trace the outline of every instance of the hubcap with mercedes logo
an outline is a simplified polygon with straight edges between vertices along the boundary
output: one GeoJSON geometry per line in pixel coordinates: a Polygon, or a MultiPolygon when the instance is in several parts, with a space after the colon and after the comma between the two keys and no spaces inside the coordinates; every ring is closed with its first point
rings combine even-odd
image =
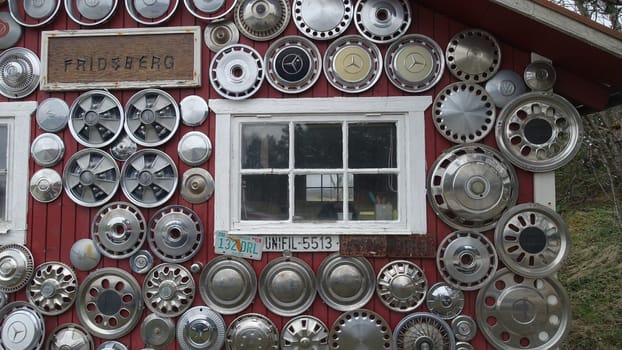
{"type": "Polygon", "coordinates": [[[25,302],[17,301],[9,304],[0,310],[0,326],[1,330],[0,341],[0,348],[15,350],[29,350],[40,349],[42,345],[45,332],[45,327],[42,315],[31,305],[25,302]]]}
{"type": "Polygon", "coordinates": [[[309,40],[301,37],[293,36],[286,36],[273,43],[269,48],[265,56],[265,66],[267,70],[266,76],[268,81],[273,87],[282,92],[291,94],[298,93],[308,90],[318,79],[321,72],[321,58],[320,53],[316,45],[309,40]]]}

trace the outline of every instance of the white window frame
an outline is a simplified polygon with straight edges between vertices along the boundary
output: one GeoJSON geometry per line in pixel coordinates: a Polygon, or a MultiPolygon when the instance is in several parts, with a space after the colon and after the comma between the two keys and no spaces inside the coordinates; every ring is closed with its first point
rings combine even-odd
{"type": "Polygon", "coordinates": [[[215,231],[225,231],[230,234],[249,235],[291,235],[348,234],[364,235],[373,234],[423,234],[427,233],[426,210],[426,179],[424,111],[432,104],[431,96],[404,96],[406,97],[326,98],[267,99],[253,99],[238,101],[217,99],[209,101],[210,109],[216,114],[214,225],[215,231]],[[261,122],[290,120],[296,122],[328,122],[342,121],[397,122],[397,154],[400,170],[398,204],[399,219],[383,221],[348,221],[304,223],[277,221],[240,221],[241,190],[240,192],[241,122],[254,122],[261,122]]]}
{"type": "Polygon", "coordinates": [[[29,169],[29,148],[31,124],[31,114],[36,110],[37,102],[2,102],[0,106],[0,124],[8,125],[8,155],[7,196],[6,221],[0,220],[0,245],[12,243],[24,244],[26,240],[28,195],[29,169]]]}

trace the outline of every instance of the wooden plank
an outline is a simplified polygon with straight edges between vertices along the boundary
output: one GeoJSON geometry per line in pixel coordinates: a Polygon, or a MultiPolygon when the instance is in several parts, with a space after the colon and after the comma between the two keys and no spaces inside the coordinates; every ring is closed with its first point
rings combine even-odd
{"type": "Polygon", "coordinates": [[[41,89],[49,91],[78,90],[97,88],[119,89],[153,87],[184,87],[200,85],[200,28],[195,26],[189,27],[169,27],[164,30],[160,28],[151,29],[135,28],[130,29],[57,31],[43,31],[41,50],[42,67],[41,89]]]}

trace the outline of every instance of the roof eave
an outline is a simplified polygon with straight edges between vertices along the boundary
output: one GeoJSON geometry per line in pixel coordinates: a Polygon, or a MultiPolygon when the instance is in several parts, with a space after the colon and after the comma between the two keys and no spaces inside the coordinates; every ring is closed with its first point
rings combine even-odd
{"type": "Polygon", "coordinates": [[[551,3],[546,0],[490,0],[490,1],[547,26],[617,57],[622,59],[622,34],[614,31],[559,6],[551,3]]]}

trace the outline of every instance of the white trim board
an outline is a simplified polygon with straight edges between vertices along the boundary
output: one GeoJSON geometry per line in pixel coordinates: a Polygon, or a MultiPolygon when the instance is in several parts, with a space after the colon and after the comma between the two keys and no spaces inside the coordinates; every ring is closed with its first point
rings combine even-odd
{"type": "Polygon", "coordinates": [[[27,220],[29,188],[29,162],[31,118],[32,113],[36,110],[37,102],[4,102],[0,104],[0,119],[10,119],[11,129],[12,136],[8,137],[15,142],[11,145],[11,152],[8,159],[11,178],[7,184],[8,195],[7,196],[9,221],[0,223],[0,245],[12,243],[24,244],[26,240],[27,220]]]}

